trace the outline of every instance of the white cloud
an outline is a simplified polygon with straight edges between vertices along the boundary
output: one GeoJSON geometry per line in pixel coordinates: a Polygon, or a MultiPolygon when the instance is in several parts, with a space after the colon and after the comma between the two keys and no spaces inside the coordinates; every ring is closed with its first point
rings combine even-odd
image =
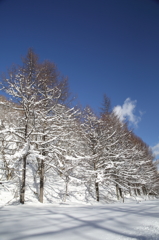
{"type": "Polygon", "coordinates": [[[155,156],[159,156],[159,143],[155,145],[156,146],[151,147],[152,151],[155,156]]]}
{"type": "MultiPolygon", "coordinates": [[[[130,123],[135,125],[136,127],[138,123],[141,119],[141,117],[137,116],[134,114],[134,109],[135,111],[137,101],[136,100],[132,101],[130,100],[132,99],[128,98],[124,101],[124,104],[122,106],[118,105],[115,107],[114,106],[113,112],[118,116],[121,121],[123,121],[127,119],[130,123]]],[[[142,115],[141,113],[140,115],[142,115]]]]}

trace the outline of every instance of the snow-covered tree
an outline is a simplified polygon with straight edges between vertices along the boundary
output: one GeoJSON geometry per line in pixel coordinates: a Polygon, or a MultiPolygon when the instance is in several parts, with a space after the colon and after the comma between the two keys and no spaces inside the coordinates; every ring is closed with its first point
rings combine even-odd
{"type": "Polygon", "coordinates": [[[65,201],[69,193],[69,184],[73,183],[84,184],[88,191],[97,201],[109,195],[124,199],[124,194],[137,195],[141,195],[158,194],[159,184],[159,180],[156,169],[153,163],[153,156],[148,146],[128,128],[127,124],[121,121],[111,111],[110,100],[105,94],[99,118],[90,107],[86,107],[81,115],[81,110],[69,106],[68,102],[69,98],[68,80],[60,75],[55,64],[48,61],[40,63],[37,55],[30,48],[27,55],[22,62],[22,66],[13,67],[0,84],[2,89],[11,97],[10,101],[0,96],[0,175],[1,181],[5,180],[14,182],[19,187],[20,197],[20,203],[25,203],[25,197],[26,183],[31,170],[34,181],[32,186],[28,185],[42,203],[45,195],[45,189],[52,184],[50,179],[54,180],[55,175],[62,179],[64,184],[64,189],[63,200],[65,201]]]}
{"type": "MultiPolygon", "coordinates": [[[[59,80],[59,74],[55,65],[50,63],[51,64],[44,62],[43,64],[39,64],[37,55],[30,49],[28,50],[27,56],[23,59],[23,63],[22,67],[14,67],[9,71],[8,76],[3,79],[3,89],[11,96],[13,100],[17,105],[14,109],[21,113],[17,117],[18,126],[12,127],[12,131],[17,138],[16,142],[17,141],[19,146],[18,151],[11,157],[18,161],[22,162],[22,166],[21,168],[22,174],[20,190],[20,202],[24,203],[25,198],[26,174],[26,167],[27,159],[33,147],[33,139],[35,136],[35,130],[37,129],[35,125],[38,117],[37,113],[42,109],[45,114],[50,114],[47,108],[47,113],[45,108],[46,104],[50,109],[56,104],[57,100],[62,101],[66,100],[68,92],[67,91],[67,79],[59,80]],[[45,95],[45,90],[50,92],[45,95]]],[[[42,139],[44,139],[46,135],[42,135],[42,139]]],[[[39,132],[38,136],[43,133],[39,132]]],[[[44,150],[43,153],[44,156],[44,150]]]]}

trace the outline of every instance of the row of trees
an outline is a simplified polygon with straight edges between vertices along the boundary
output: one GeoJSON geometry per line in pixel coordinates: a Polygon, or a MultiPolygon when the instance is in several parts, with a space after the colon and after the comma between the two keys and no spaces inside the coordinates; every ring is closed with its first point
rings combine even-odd
{"type": "Polygon", "coordinates": [[[55,64],[47,61],[40,63],[36,54],[30,48],[21,67],[14,67],[9,71],[8,75],[3,77],[1,84],[1,88],[13,98],[9,101],[2,96],[0,100],[0,154],[1,184],[5,181],[18,183],[20,203],[25,203],[26,173],[28,166],[32,169],[34,184],[39,201],[43,202],[45,179],[47,175],[55,173],[61,177],[65,183],[65,200],[68,193],[68,184],[72,180],[86,184],[90,190],[94,192],[96,200],[100,201],[101,190],[103,187],[107,190],[105,194],[115,191],[118,199],[128,193],[132,195],[143,194],[159,194],[159,178],[155,167],[152,162],[153,156],[148,146],[129,129],[126,124],[119,121],[118,117],[113,114],[110,110],[110,100],[105,96],[100,118],[88,106],[83,110],[74,107],[70,107],[68,102],[69,98],[68,80],[60,75],[55,64]]]}

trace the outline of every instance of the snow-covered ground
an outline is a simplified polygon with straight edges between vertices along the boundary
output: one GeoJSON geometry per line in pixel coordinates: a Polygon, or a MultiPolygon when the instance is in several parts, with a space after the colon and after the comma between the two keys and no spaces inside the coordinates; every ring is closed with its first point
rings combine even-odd
{"type": "Polygon", "coordinates": [[[91,205],[85,204],[85,205],[69,203],[47,204],[33,204],[2,206],[0,210],[0,240],[21,240],[25,239],[30,240],[46,240],[50,239],[78,240],[113,240],[128,239],[151,240],[159,240],[159,200],[153,200],[151,201],[146,201],[130,203],[120,203],[100,205],[91,205]]]}

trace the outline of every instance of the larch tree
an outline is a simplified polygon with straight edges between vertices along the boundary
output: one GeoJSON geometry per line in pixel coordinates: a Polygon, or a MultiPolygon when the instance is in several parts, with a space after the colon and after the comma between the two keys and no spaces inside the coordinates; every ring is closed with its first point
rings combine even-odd
{"type": "MultiPolygon", "coordinates": [[[[13,159],[14,158],[18,159],[18,161],[22,162],[22,174],[20,188],[20,203],[24,204],[25,199],[26,177],[26,168],[27,158],[34,144],[32,139],[35,139],[35,133],[37,129],[36,124],[39,118],[38,114],[39,112],[45,114],[44,118],[50,114],[51,114],[52,109],[57,102],[61,102],[65,101],[68,96],[68,88],[67,79],[61,79],[56,66],[57,65],[47,62],[40,64],[38,60],[38,56],[34,53],[32,49],[29,49],[27,55],[23,60],[23,65],[19,67],[14,67],[9,71],[8,76],[3,78],[3,83],[2,81],[3,88],[12,98],[17,105],[16,109],[20,114],[18,121],[19,125],[14,129],[11,130],[18,139],[21,151],[13,155],[13,159]]],[[[41,164],[40,184],[43,185],[43,166],[44,164],[42,159],[41,164]]],[[[38,138],[40,137],[45,142],[46,133],[38,132],[38,138]]],[[[49,123],[43,123],[43,129],[49,123]]],[[[42,155],[45,155],[45,150],[42,150],[42,155]]],[[[42,192],[42,186],[41,189],[42,192]]]]}

